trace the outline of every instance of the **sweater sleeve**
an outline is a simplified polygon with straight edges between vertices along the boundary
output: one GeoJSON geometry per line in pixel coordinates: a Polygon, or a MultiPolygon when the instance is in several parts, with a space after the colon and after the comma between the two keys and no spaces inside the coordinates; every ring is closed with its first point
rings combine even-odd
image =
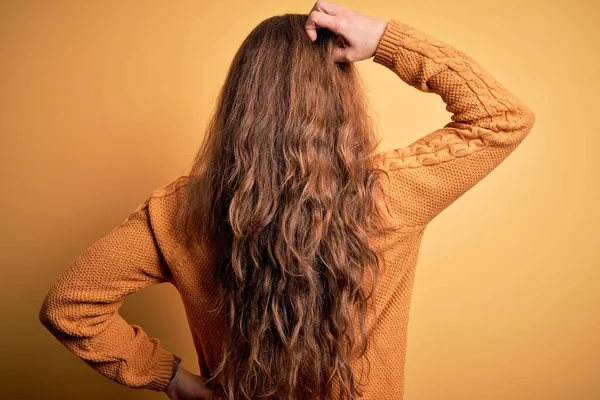
{"type": "Polygon", "coordinates": [[[531,129],[535,121],[534,113],[528,107],[469,56],[450,45],[442,42],[419,30],[393,19],[388,24],[374,57],[374,61],[391,69],[406,83],[422,92],[439,94],[446,105],[446,110],[452,113],[450,122],[406,147],[384,152],[381,158],[383,167],[388,173],[390,180],[388,184],[390,211],[402,224],[417,226],[427,224],[443,210],[497,167],[522,141],[531,129]]]}
{"type": "Polygon", "coordinates": [[[148,200],[141,205],[120,225],[89,247],[77,258],[54,284],[45,298],[39,312],[40,321],[64,346],[101,374],[125,386],[162,391],[168,384],[172,371],[173,355],[162,348],[159,339],[150,339],[140,326],[128,324],[118,313],[124,297],[131,293],[148,286],[171,280],[171,275],[157,245],[149,217],[148,200]]]}

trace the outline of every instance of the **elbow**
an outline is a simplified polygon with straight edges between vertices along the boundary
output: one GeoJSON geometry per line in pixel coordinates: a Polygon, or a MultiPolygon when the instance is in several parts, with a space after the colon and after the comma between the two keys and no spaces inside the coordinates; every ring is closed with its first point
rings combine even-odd
{"type": "Polygon", "coordinates": [[[525,111],[522,124],[521,132],[522,132],[521,136],[521,141],[527,136],[529,135],[535,123],[535,115],[533,111],[526,106],[525,107],[524,109],[525,111]]]}
{"type": "Polygon", "coordinates": [[[536,119],[535,113],[529,108],[530,107],[525,106],[525,118],[524,125],[528,128],[526,129],[531,130],[535,123],[536,119]]]}
{"type": "Polygon", "coordinates": [[[516,121],[516,125],[510,132],[509,138],[504,140],[504,145],[519,145],[529,134],[533,127],[535,123],[535,113],[526,105],[521,103],[518,110],[518,118],[516,121]]]}
{"type": "Polygon", "coordinates": [[[65,325],[65,320],[69,318],[64,311],[64,307],[61,306],[61,299],[53,289],[46,296],[41,305],[38,314],[38,318],[41,324],[51,333],[55,336],[63,335],[69,331],[65,325]]]}
{"type": "Polygon", "coordinates": [[[520,129],[529,132],[535,124],[536,117],[534,112],[529,106],[522,102],[520,102],[518,107],[519,121],[520,129]]]}
{"type": "Polygon", "coordinates": [[[42,303],[38,313],[38,318],[41,324],[48,330],[54,333],[58,325],[58,322],[56,318],[56,311],[54,305],[52,291],[46,295],[46,296],[42,303]]]}
{"type": "Polygon", "coordinates": [[[116,306],[113,304],[106,305],[104,310],[101,305],[93,305],[89,303],[93,300],[84,298],[80,295],[76,296],[66,288],[62,283],[57,283],[48,293],[42,303],[38,312],[38,318],[41,324],[54,336],[62,342],[72,339],[90,338],[97,334],[102,329],[106,326],[105,323],[113,316],[116,311],[116,306]]]}

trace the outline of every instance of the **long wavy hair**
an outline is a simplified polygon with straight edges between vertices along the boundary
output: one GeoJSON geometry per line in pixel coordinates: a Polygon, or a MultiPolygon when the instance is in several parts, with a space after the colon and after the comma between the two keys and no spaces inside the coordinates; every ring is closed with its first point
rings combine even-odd
{"type": "Polygon", "coordinates": [[[387,231],[378,201],[381,197],[379,177],[383,170],[373,167],[372,156],[377,143],[361,81],[353,63],[334,63],[333,52],[343,41],[328,30],[320,30],[316,42],[310,42],[304,30],[307,14],[287,14],[266,19],[250,33],[235,55],[202,144],[192,165],[187,201],[180,214],[188,240],[196,245],[205,240],[218,255],[213,276],[220,293],[218,304],[228,322],[221,361],[211,378],[222,382],[222,394],[229,399],[355,399],[361,394],[354,362],[363,359],[368,346],[366,322],[368,301],[376,289],[381,259],[369,238],[387,231]]]}

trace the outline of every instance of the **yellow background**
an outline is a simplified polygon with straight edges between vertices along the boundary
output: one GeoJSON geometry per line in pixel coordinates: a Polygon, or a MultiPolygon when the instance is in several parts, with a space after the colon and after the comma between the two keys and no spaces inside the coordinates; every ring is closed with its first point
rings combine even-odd
{"type": "MultiPolygon", "coordinates": [[[[599,62],[599,3],[595,1],[453,1],[347,0],[342,5],[383,19],[397,18],[467,52],[535,111],[537,123],[528,137],[506,162],[429,224],[423,242],[413,298],[406,370],[406,400],[555,399],[600,399],[600,200],[599,62]]],[[[288,12],[307,12],[313,4],[307,1],[2,1],[0,6],[1,262],[1,374],[3,399],[167,399],[164,394],[129,389],[107,380],[62,347],[39,323],[37,313],[48,288],[79,253],[118,224],[154,190],[184,173],[200,142],[204,128],[234,52],[253,27],[267,16],[288,12]]],[[[368,60],[360,64],[379,123],[383,150],[404,146],[450,121],[442,99],[409,87],[383,67],[368,60]]],[[[178,294],[172,286],[159,285],[130,296],[122,309],[122,315],[162,341],[165,348],[183,357],[185,366],[197,372],[193,346],[178,294]]]]}

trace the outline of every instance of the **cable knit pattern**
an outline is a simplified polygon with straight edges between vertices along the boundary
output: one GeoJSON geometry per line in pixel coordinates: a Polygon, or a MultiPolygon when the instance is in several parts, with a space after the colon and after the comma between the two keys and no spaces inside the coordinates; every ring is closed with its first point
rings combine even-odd
{"type": "Polygon", "coordinates": [[[406,147],[385,152],[377,157],[380,167],[390,172],[391,180],[389,191],[394,215],[402,225],[424,226],[443,210],[488,174],[512,152],[530,131],[535,121],[534,113],[520,100],[480,66],[477,62],[463,52],[415,28],[393,19],[389,24],[379,46],[374,60],[391,69],[405,82],[423,92],[438,94],[446,104],[446,110],[452,113],[451,122],[406,147]]]}
{"type": "MultiPolygon", "coordinates": [[[[427,224],[445,208],[487,175],[511,153],[531,130],[535,119],[532,111],[473,60],[459,50],[399,21],[393,20],[388,24],[373,60],[391,69],[406,83],[422,91],[439,94],[452,114],[451,122],[406,147],[380,153],[374,156],[373,163],[386,171],[389,179],[383,178],[383,194],[389,205],[390,221],[402,227],[396,234],[372,239],[382,256],[382,273],[368,322],[370,344],[367,353],[368,365],[357,363],[355,367],[363,386],[364,400],[402,399],[404,390],[404,374],[410,301],[421,240],[427,224]]],[[[227,321],[214,311],[216,291],[212,283],[214,253],[211,248],[189,249],[182,245],[182,234],[175,226],[175,213],[188,195],[188,177],[183,176],[164,187],[156,190],[118,226],[83,252],[63,274],[50,290],[40,309],[40,320],[62,344],[99,372],[117,382],[133,387],[162,390],[169,381],[173,356],[161,346],[159,339],[150,339],[139,326],[129,324],[119,316],[118,310],[125,296],[150,285],[165,282],[175,285],[181,296],[188,318],[202,375],[210,375],[218,362],[227,321]]]]}

